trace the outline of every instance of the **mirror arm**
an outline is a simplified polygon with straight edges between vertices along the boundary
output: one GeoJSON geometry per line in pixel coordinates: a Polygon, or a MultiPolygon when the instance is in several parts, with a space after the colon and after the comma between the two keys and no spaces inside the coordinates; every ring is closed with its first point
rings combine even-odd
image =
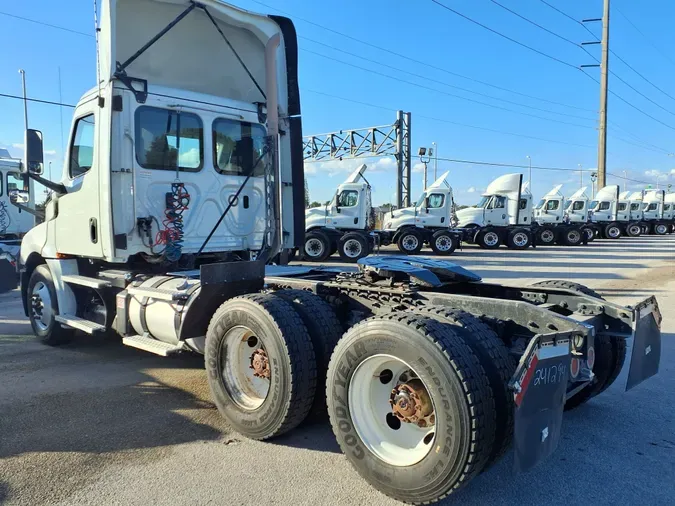
{"type": "Polygon", "coordinates": [[[65,186],[59,183],[55,183],[36,174],[28,172],[28,177],[34,180],[49,189],[60,195],[65,195],[67,192],[65,186]]]}

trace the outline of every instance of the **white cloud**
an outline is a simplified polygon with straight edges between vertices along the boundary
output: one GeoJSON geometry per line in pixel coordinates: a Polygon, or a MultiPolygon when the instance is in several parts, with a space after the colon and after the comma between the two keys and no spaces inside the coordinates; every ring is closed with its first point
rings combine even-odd
{"type": "Polygon", "coordinates": [[[368,165],[368,172],[377,172],[396,171],[397,167],[397,161],[392,157],[387,157],[379,159],[373,163],[364,162],[368,165]]]}
{"type": "Polygon", "coordinates": [[[477,191],[476,187],[473,186],[471,187],[467,190],[467,193],[475,193],[477,191]]]}
{"type": "Polygon", "coordinates": [[[199,165],[200,161],[200,153],[198,148],[193,148],[189,150],[180,154],[178,158],[179,164],[180,166],[189,167],[194,167],[199,165]]]}
{"type": "Polygon", "coordinates": [[[14,148],[19,149],[23,151],[24,149],[24,144],[22,143],[13,143],[12,146],[14,148]]]}
{"type": "Polygon", "coordinates": [[[412,172],[421,173],[424,171],[424,164],[420,162],[419,162],[412,166],[412,172]]]}
{"type": "Polygon", "coordinates": [[[650,170],[646,170],[644,174],[649,177],[653,177],[655,178],[660,177],[664,174],[661,171],[654,169],[650,170]]]}
{"type": "MultiPolygon", "coordinates": [[[[16,150],[17,150],[21,152],[15,157],[20,158],[21,158],[25,149],[25,145],[22,143],[14,143],[10,146],[16,150]]],[[[44,157],[53,158],[57,155],[57,151],[55,150],[43,150],[44,157]]]]}
{"type": "Polygon", "coordinates": [[[366,174],[370,172],[390,172],[395,175],[397,165],[394,157],[385,157],[377,159],[370,158],[321,161],[319,162],[305,161],[304,166],[306,176],[326,176],[331,177],[342,174],[346,176],[351,173],[364,163],[367,165],[367,169],[366,174]]]}
{"type": "Polygon", "coordinates": [[[670,171],[670,175],[671,175],[675,176],[675,169],[673,169],[670,171]]]}

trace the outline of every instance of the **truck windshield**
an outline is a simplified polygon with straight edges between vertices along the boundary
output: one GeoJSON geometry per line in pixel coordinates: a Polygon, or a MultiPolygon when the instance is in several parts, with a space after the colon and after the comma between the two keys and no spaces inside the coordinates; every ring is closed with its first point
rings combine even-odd
{"type": "Polygon", "coordinates": [[[415,205],[415,207],[421,207],[424,205],[426,196],[426,193],[422,193],[422,194],[418,200],[415,205]]]}
{"type": "Polygon", "coordinates": [[[597,206],[598,208],[599,201],[595,200],[594,200],[590,203],[589,208],[589,210],[596,210],[597,206]]]}
{"type": "Polygon", "coordinates": [[[569,200],[565,202],[565,206],[564,208],[565,210],[569,210],[573,202],[574,201],[569,200]]]}
{"type": "Polygon", "coordinates": [[[545,199],[541,199],[535,207],[535,209],[541,209],[544,205],[546,201],[545,199]]]}
{"type": "Polygon", "coordinates": [[[638,203],[632,203],[631,206],[631,211],[638,211],[640,208],[640,204],[638,203]]]}
{"type": "Polygon", "coordinates": [[[491,197],[489,196],[483,196],[476,206],[478,208],[485,208],[487,205],[491,197]]]}

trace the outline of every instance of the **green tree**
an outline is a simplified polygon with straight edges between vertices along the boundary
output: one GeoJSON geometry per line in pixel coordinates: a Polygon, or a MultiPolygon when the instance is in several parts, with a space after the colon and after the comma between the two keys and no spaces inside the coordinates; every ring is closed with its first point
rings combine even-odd
{"type": "Polygon", "coordinates": [[[309,208],[313,208],[320,207],[323,205],[321,203],[317,201],[313,201],[308,206],[309,208]]]}

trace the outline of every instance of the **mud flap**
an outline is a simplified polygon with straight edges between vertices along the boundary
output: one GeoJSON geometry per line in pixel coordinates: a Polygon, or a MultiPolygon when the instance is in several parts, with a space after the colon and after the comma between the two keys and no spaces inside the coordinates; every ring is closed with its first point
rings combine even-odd
{"type": "Polygon", "coordinates": [[[552,340],[550,336],[539,335],[531,340],[510,383],[514,392],[515,412],[514,444],[515,456],[514,466],[517,472],[529,470],[545,459],[556,450],[560,437],[565,396],[568,383],[571,359],[569,338],[552,340]]]}
{"type": "Polygon", "coordinates": [[[634,326],[633,343],[626,386],[626,391],[634,387],[657,373],[659,368],[661,353],[661,333],[660,328],[661,316],[655,299],[651,298],[634,308],[636,313],[634,326]]]}

